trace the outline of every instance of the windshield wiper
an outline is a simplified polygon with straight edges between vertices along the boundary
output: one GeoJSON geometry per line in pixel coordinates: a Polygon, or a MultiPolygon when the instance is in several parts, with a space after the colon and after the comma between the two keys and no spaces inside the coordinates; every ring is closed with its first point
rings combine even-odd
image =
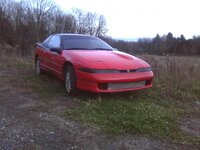
{"type": "Polygon", "coordinates": [[[89,50],[86,48],[78,48],[75,47],[71,48],[67,48],[64,50],[89,50]]]}
{"type": "Polygon", "coordinates": [[[82,48],[78,47],[74,47],[72,48],[67,48],[64,50],[102,50],[113,51],[113,49],[103,48],[82,48]]]}
{"type": "Polygon", "coordinates": [[[113,51],[113,49],[105,48],[94,48],[94,50],[102,50],[113,51]]]}

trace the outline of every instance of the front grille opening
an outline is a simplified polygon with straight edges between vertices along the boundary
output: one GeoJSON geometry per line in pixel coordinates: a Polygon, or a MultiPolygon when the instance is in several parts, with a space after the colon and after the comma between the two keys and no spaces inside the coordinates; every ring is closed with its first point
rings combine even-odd
{"type": "Polygon", "coordinates": [[[108,90],[122,90],[129,89],[140,88],[145,87],[145,85],[146,81],[138,81],[134,82],[127,82],[113,83],[109,83],[108,86],[108,90]]]}
{"type": "Polygon", "coordinates": [[[152,81],[153,80],[145,80],[147,81],[143,80],[145,81],[130,82],[126,82],[114,83],[100,83],[98,84],[98,88],[101,90],[120,90],[129,89],[140,88],[151,85],[152,81]]]}
{"type": "Polygon", "coordinates": [[[145,86],[146,85],[147,86],[151,85],[152,80],[146,80],[145,86]]]}
{"type": "Polygon", "coordinates": [[[99,83],[98,86],[99,89],[103,90],[107,90],[108,88],[108,83],[99,83]]]}

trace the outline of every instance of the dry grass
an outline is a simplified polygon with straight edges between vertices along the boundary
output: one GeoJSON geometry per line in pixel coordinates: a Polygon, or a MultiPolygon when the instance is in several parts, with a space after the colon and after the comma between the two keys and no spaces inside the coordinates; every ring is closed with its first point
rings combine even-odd
{"type": "Polygon", "coordinates": [[[21,57],[23,53],[23,56],[27,56],[30,57],[28,56],[33,55],[34,51],[34,47],[24,50],[22,54],[22,51],[19,46],[20,45],[17,45],[14,47],[5,43],[3,44],[0,43],[0,56],[2,57],[6,56],[5,57],[9,56],[14,57],[21,57]]]}
{"type": "Polygon", "coordinates": [[[155,78],[154,79],[154,88],[156,88],[161,92],[163,96],[172,97],[177,97],[177,99],[186,99],[191,98],[196,99],[200,99],[200,81],[200,69],[200,57],[194,56],[196,57],[169,56],[165,56],[145,55],[141,55],[143,56],[138,56],[148,62],[151,66],[153,70],[155,78]]]}
{"type": "MultiPolygon", "coordinates": [[[[158,95],[162,97],[167,97],[179,100],[186,100],[191,99],[196,100],[200,99],[200,57],[198,56],[191,57],[173,56],[165,56],[145,55],[141,55],[137,56],[143,59],[148,62],[151,66],[154,73],[154,79],[153,86],[151,94],[154,95],[158,95]]],[[[20,75],[18,78],[20,84],[22,79],[27,81],[26,83],[30,82],[26,78],[30,79],[33,78],[37,78],[34,73],[34,56],[24,57],[20,57],[16,52],[16,48],[13,48],[7,45],[0,45],[0,65],[1,69],[10,70],[13,74],[20,75]]],[[[30,85],[24,83],[25,87],[30,85]]]]}
{"type": "Polygon", "coordinates": [[[20,54],[18,50],[20,48],[16,47],[12,47],[11,45],[5,44],[0,44],[0,52],[1,58],[3,56],[7,56],[11,55],[13,57],[19,56],[19,54],[20,54]]]}
{"type": "MultiPolygon", "coordinates": [[[[191,99],[196,100],[200,99],[200,57],[196,56],[192,57],[172,56],[165,56],[145,55],[141,55],[137,56],[143,59],[148,62],[151,66],[154,73],[155,78],[154,76],[153,90],[151,94],[156,94],[163,97],[167,97],[179,100],[186,100],[191,99]]],[[[20,57],[16,52],[16,48],[13,48],[8,45],[0,45],[0,63],[1,68],[9,70],[15,74],[21,74],[21,76],[17,79],[21,81],[24,77],[31,78],[38,78],[34,74],[34,56],[24,57],[20,57]]],[[[28,86],[28,84],[25,85],[28,86]]]]}

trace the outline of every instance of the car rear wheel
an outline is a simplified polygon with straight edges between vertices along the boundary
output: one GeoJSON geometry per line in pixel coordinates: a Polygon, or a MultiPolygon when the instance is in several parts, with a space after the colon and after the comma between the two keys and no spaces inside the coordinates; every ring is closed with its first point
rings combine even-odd
{"type": "Polygon", "coordinates": [[[40,62],[39,58],[36,58],[35,61],[35,71],[37,75],[41,74],[40,62]]]}
{"type": "Polygon", "coordinates": [[[77,93],[76,82],[76,77],[74,69],[72,66],[67,66],[65,74],[65,87],[67,94],[72,95],[76,94],[77,93]]]}

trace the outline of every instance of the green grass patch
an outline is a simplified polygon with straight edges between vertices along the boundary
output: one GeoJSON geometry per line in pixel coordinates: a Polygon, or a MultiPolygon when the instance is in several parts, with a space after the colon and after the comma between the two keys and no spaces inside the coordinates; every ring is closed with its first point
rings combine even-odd
{"type": "Polygon", "coordinates": [[[152,137],[158,138],[162,138],[170,140],[174,142],[183,143],[193,143],[198,144],[200,143],[200,139],[193,137],[182,132],[179,127],[177,120],[185,111],[178,107],[174,107],[174,101],[167,100],[155,99],[150,98],[158,94],[152,94],[152,89],[151,91],[145,92],[137,92],[133,94],[102,95],[94,100],[95,95],[94,97],[90,95],[91,99],[87,101],[88,97],[84,98],[81,105],[77,108],[70,110],[66,111],[66,116],[71,118],[82,121],[92,126],[99,127],[103,131],[107,133],[116,135],[127,134],[139,134],[152,137]]]}
{"type": "Polygon", "coordinates": [[[132,133],[135,134],[149,134],[155,136],[162,136],[170,133],[170,130],[175,130],[175,119],[177,115],[173,111],[165,109],[164,107],[160,107],[157,105],[147,102],[114,101],[105,101],[103,102],[98,102],[88,103],[83,105],[79,108],[75,110],[70,111],[69,110],[67,114],[80,118],[81,120],[89,122],[93,124],[97,125],[105,131],[116,134],[132,133]]]}

